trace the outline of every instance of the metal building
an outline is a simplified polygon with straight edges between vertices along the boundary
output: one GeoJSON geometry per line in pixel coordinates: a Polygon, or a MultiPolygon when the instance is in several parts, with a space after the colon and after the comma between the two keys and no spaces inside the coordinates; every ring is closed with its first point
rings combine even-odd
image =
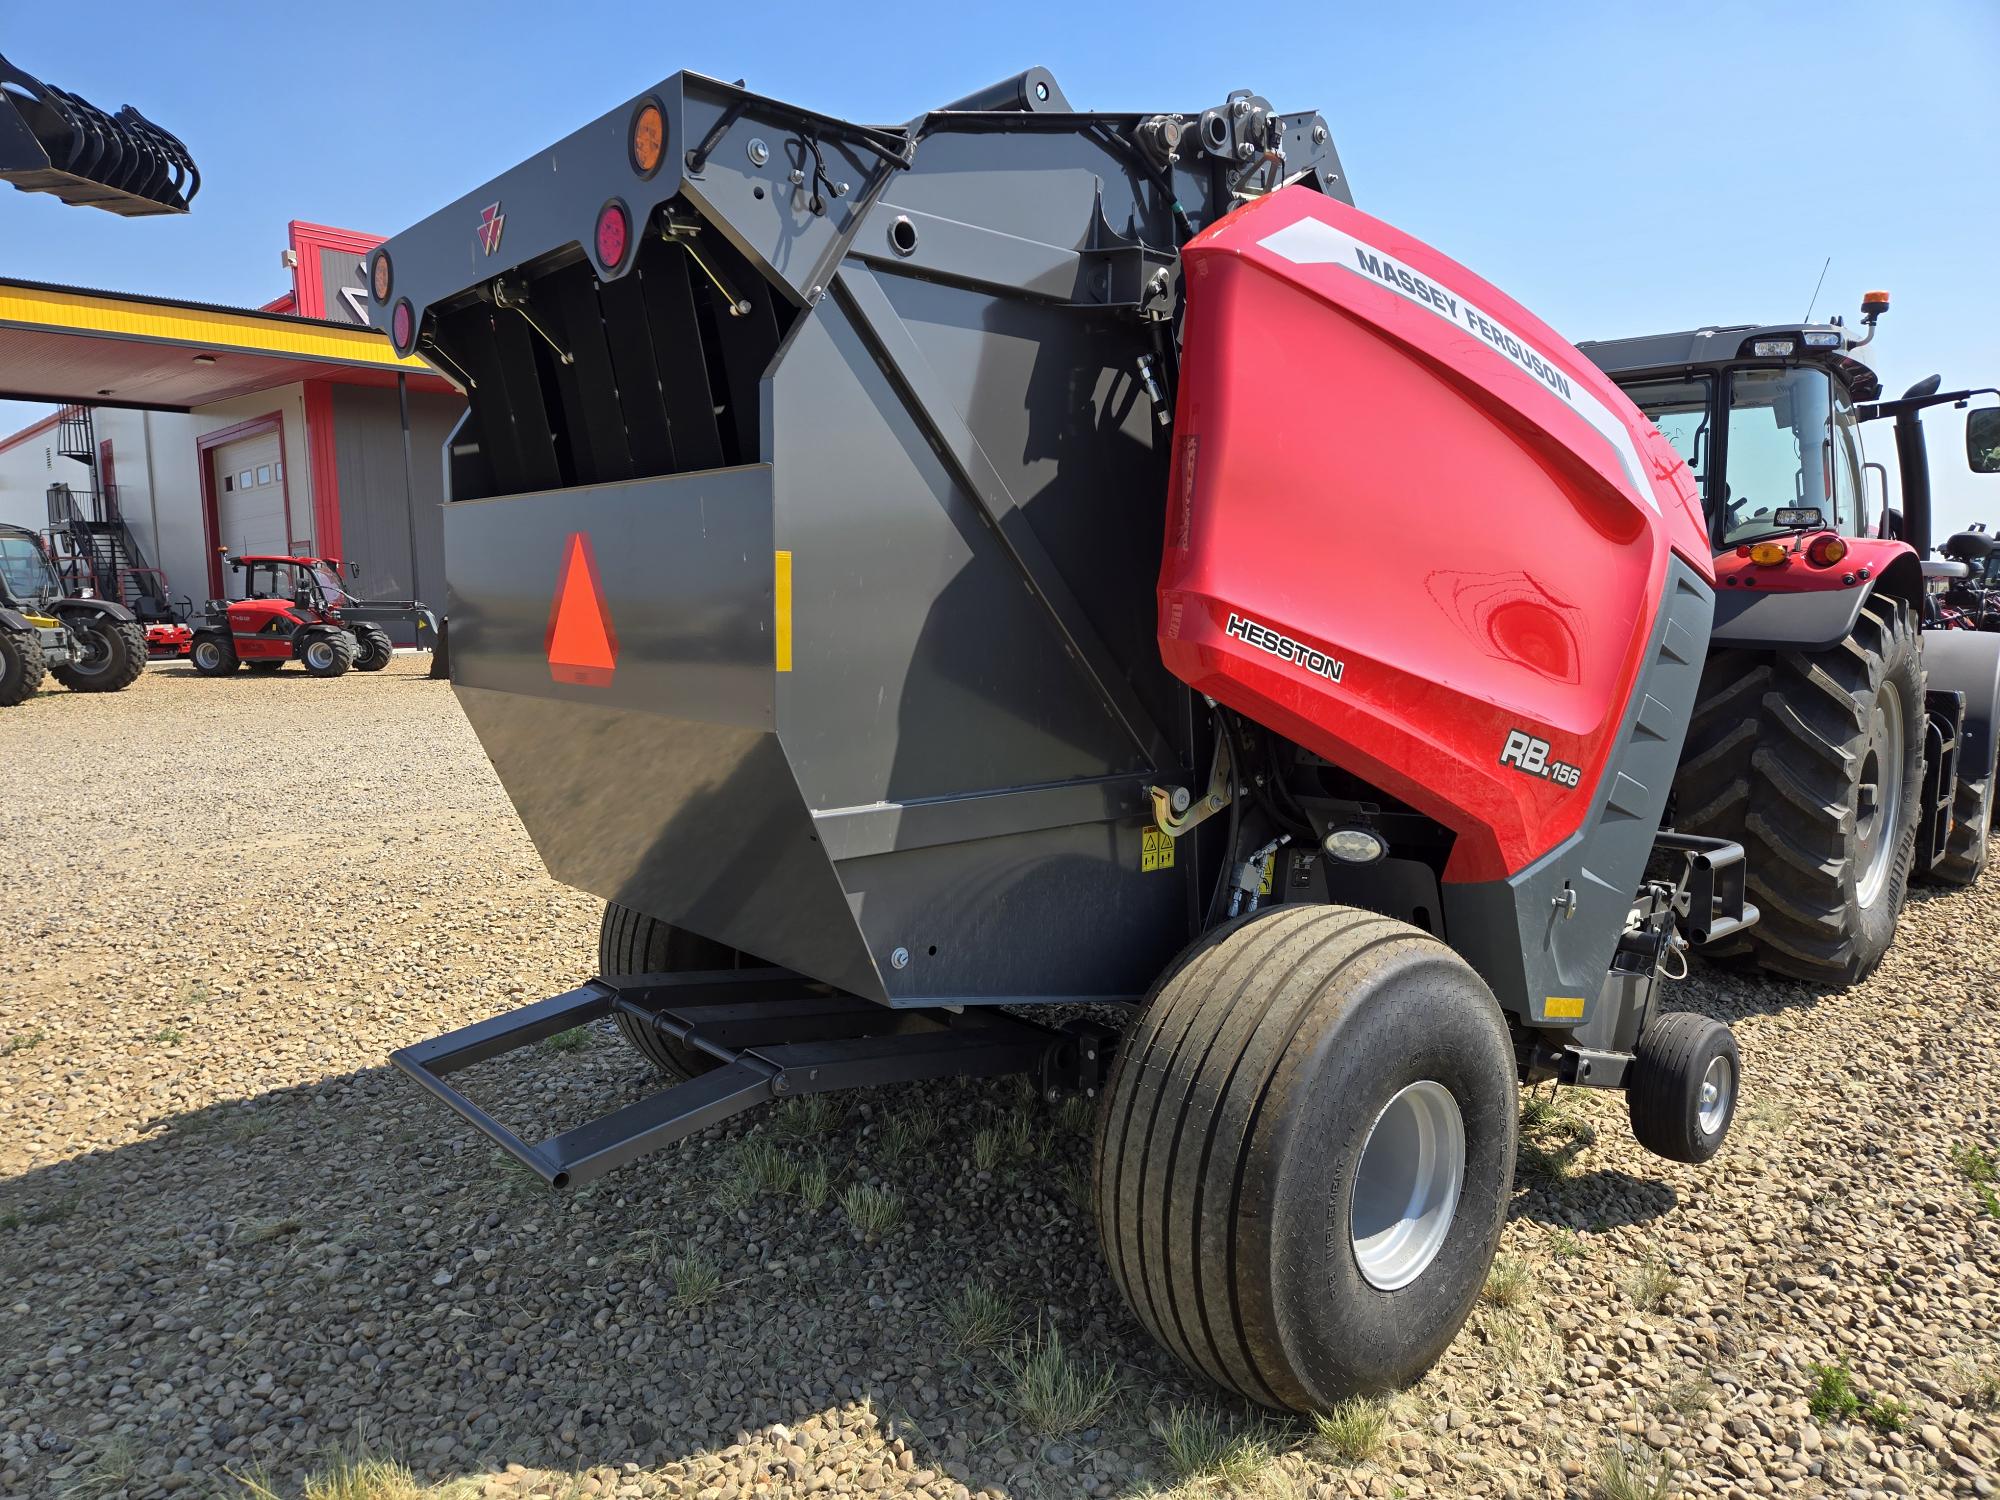
{"type": "Polygon", "coordinates": [[[363,257],[379,238],[294,220],[284,258],[292,288],[259,308],[230,308],[0,279],[0,397],[61,403],[48,417],[0,440],[0,520],[86,537],[73,553],[102,592],[141,606],[225,597],[241,577],[221,564],[224,552],[285,552],[341,558],[361,595],[443,600],[440,451],[465,402],[449,382],[417,359],[398,359],[361,311],[363,257]]]}

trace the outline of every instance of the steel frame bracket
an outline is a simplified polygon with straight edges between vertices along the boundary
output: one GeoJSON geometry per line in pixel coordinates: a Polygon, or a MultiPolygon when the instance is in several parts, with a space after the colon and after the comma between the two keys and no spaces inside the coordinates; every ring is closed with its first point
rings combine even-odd
{"type": "Polygon", "coordinates": [[[1216,740],[1207,790],[1199,800],[1191,799],[1186,788],[1154,785],[1148,788],[1156,827],[1172,838],[1178,838],[1228,806],[1233,797],[1233,764],[1230,756],[1228,735],[1219,735],[1216,740]]]}

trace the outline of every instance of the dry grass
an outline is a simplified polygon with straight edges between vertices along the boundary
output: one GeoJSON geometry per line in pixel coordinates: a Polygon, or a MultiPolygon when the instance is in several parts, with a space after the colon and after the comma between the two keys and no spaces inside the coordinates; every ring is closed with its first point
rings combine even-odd
{"type": "Polygon", "coordinates": [[[954,1349],[962,1352],[974,1349],[998,1347],[1011,1336],[1020,1323],[1011,1306],[1001,1294],[983,1283],[969,1283],[942,1304],[940,1310],[954,1349]]]}
{"type": "Polygon", "coordinates": [[[1596,1464],[1595,1483],[1602,1500],[1673,1500],[1679,1475],[1673,1464],[1663,1456],[1643,1449],[1629,1454],[1623,1448],[1611,1447],[1601,1451],[1596,1464]]]}
{"type": "Polygon", "coordinates": [[[1009,1385],[998,1394],[1032,1432],[1054,1437],[1091,1427],[1108,1411],[1117,1395],[1119,1383],[1115,1368],[1072,1356],[1064,1348],[1058,1331],[1051,1327],[1002,1358],[1009,1385]]]}
{"type": "Polygon", "coordinates": [[[900,1224],[903,1214],[902,1199],[894,1191],[869,1184],[854,1183],[841,1194],[841,1206],[849,1220],[865,1241],[871,1242],[882,1238],[900,1224]]]}
{"type": "MultiPolygon", "coordinates": [[[[470,1478],[453,1479],[436,1485],[421,1483],[407,1467],[396,1460],[366,1455],[336,1456],[306,1478],[299,1500],[467,1500],[478,1492],[478,1481],[470,1478]]],[[[233,1475],[243,1494],[251,1500],[286,1500],[265,1474],[254,1473],[233,1475]]]]}
{"type": "Polygon", "coordinates": [[[1680,1279],[1658,1257],[1649,1255],[1642,1259],[1639,1265],[1622,1285],[1625,1293],[1641,1310],[1654,1311],[1666,1305],[1680,1287],[1680,1279]]]}
{"type": "Polygon", "coordinates": [[[1209,1407],[1179,1406],[1153,1427],[1175,1476],[1182,1481],[1214,1480],[1234,1489],[1254,1483],[1276,1455],[1269,1428],[1262,1422],[1240,1423],[1209,1407]]]}
{"type": "Polygon", "coordinates": [[[1481,1293],[1482,1300],[1490,1305],[1503,1309],[1517,1308],[1527,1303],[1533,1288],[1533,1279],[1526,1265],[1521,1261],[1508,1257],[1499,1257],[1494,1261],[1481,1293]]]}
{"type": "Polygon", "coordinates": [[[1375,1457],[1386,1444],[1389,1426],[1389,1412],[1385,1404],[1378,1399],[1356,1396],[1341,1402],[1329,1410],[1314,1417],[1315,1433],[1320,1444],[1330,1456],[1345,1463],[1359,1463],[1375,1457]]]}

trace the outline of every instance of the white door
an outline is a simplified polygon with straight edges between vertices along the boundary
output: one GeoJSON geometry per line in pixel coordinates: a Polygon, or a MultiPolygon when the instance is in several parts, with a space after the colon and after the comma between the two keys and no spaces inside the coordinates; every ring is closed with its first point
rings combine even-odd
{"type": "MultiPolygon", "coordinates": [[[[289,555],[290,541],[279,438],[277,432],[267,432],[219,447],[210,454],[215,473],[218,546],[231,555],[289,555]]],[[[237,570],[225,569],[225,593],[230,597],[242,597],[243,575],[237,570]]]]}

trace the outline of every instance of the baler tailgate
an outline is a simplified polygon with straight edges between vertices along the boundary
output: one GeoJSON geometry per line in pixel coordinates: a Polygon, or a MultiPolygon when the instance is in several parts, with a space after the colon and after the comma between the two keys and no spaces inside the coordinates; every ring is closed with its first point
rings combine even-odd
{"type": "Polygon", "coordinates": [[[994,1011],[896,1010],[841,994],[781,969],[745,970],[610,977],[395,1052],[391,1060],[553,1188],[582,1186],[657,1148],[721,1122],[755,1105],[794,1095],[938,1078],[1036,1072],[1044,1082],[1093,1087],[1109,1054],[1095,1028],[1057,1030],[994,1011]],[[446,1080],[448,1075],[569,1030],[620,1013],[640,1019],[722,1064],[538,1143],[530,1143],[446,1080]]]}

